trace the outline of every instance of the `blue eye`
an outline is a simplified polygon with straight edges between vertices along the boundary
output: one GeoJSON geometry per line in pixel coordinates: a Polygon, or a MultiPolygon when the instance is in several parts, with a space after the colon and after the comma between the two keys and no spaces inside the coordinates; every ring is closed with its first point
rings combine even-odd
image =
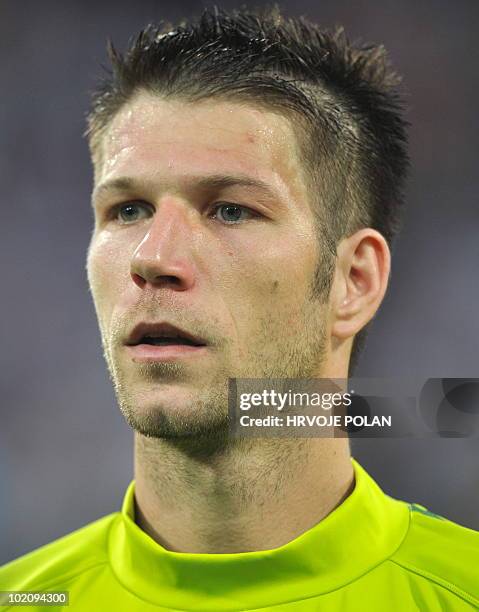
{"type": "Polygon", "coordinates": [[[146,217],[139,217],[138,211],[147,212],[146,206],[140,203],[136,202],[130,202],[117,206],[115,210],[115,218],[123,224],[127,224],[138,220],[146,217]]]}
{"type": "Polygon", "coordinates": [[[226,203],[225,204],[221,204],[215,207],[215,212],[214,217],[223,222],[227,224],[236,224],[241,222],[252,217],[253,213],[247,208],[239,205],[226,203]]]}

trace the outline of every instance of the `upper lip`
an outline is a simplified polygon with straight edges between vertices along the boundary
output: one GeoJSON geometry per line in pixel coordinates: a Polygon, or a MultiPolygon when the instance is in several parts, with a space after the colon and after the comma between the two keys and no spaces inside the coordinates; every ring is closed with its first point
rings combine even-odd
{"type": "Polygon", "coordinates": [[[126,341],[127,345],[137,345],[141,339],[146,336],[155,337],[178,337],[187,339],[199,346],[207,344],[201,337],[198,337],[172,324],[165,322],[154,322],[150,323],[146,322],[141,322],[134,327],[126,341]]]}

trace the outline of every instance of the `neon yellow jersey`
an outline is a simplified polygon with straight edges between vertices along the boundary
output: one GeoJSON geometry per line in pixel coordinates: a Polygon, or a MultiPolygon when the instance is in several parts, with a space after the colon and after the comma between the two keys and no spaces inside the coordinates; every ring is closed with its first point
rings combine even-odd
{"type": "MultiPolygon", "coordinates": [[[[138,527],[134,521],[134,481],[128,486],[121,511],[109,515],[15,560],[0,568],[0,590],[69,591],[69,604],[64,610],[91,612],[184,611],[208,612],[225,611],[358,612],[455,612],[479,610],[479,533],[454,523],[430,512],[422,506],[394,499],[386,495],[356,460],[352,459],[356,482],[353,492],[332,512],[315,526],[284,546],[264,551],[229,554],[196,554],[172,552],[163,548],[138,527]]],[[[59,607],[12,606],[0,609],[51,610],[59,607]]]]}

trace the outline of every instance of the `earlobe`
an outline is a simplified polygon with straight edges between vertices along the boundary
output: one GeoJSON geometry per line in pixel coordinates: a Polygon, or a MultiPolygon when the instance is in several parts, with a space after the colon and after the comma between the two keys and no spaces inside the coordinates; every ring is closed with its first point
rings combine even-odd
{"type": "Polygon", "coordinates": [[[384,237],[378,232],[370,228],[364,228],[341,242],[338,248],[338,255],[332,294],[332,323],[331,334],[337,338],[343,340],[355,335],[373,318],[383,299],[387,286],[390,268],[390,252],[384,237]]]}

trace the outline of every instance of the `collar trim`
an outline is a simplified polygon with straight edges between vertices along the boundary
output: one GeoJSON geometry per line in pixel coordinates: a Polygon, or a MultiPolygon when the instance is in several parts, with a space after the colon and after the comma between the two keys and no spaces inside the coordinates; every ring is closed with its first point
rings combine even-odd
{"type": "Polygon", "coordinates": [[[262,551],[226,554],[180,553],[166,550],[137,526],[134,520],[134,479],[127,488],[121,510],[116,516],[109,533],[109,558],[111,566],[118,579],[131,591],[140,597],[158,605],[194,611],[207,610],[237,611],[265,607],[314,597],[339,588],[356,579],[392,555],[406,535],[409,524],[409,511],[406,503],[392,498],[384,493],[373,479],[355,459],[351,457],[355,476],[355,487],[349,496],[323,520],[290,542],[278,548],[262,551]]]}

